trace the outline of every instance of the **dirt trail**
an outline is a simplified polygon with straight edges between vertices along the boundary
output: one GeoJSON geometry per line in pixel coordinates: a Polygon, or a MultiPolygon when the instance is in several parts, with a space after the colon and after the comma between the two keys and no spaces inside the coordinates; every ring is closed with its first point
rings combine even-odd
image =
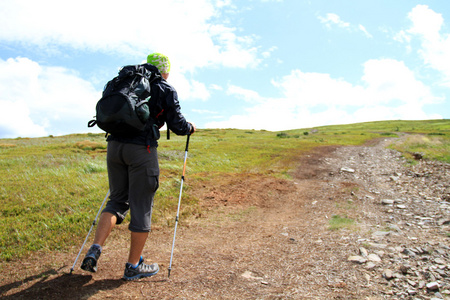
{"type": "MultiPolygon", "coordinates": [[[[197,195],[205,209],[203,217],[183,221],[178,228],[174,260],[170,280],[167,275],[173,232],[172,228],[154,226],[143,256],[160,264],[161,272],[153,277],[133,282],[125,282],[121,280],[128,249],[128,234],[125,226],[116,228],[105,247],[99,263],[99,272],[91,275],[77,268],[73,275],[68,275],[77,248],[66,253],[56,252],[50,257],[34,257],[25,262],[11,262],[1,278],[0,293],[6,299],[221,299],[402,299],[392,292],[392,284],[382,277],[378,270],[369,271],[347,260],[350,255],[357,254],[362,242],[369,241],[374,228],[383,222],[388,213],[380,207],[379,200],[395,183],[386,180],[384,173],[392,174],[404,167],[399,155],[385,148],[384,140],[360,147],[322,147],[300,159],[291,180],[248,174],[223,178],[212,186],[196,187],[197,195]],[[328,228],[330,219],[334,214],[357,220],[356,228],[333,231],[328,228]],[[340,171],[341,167],[355,168],[355,172],[340,171]],[[384,165],[376,160],[384,158],[390,162],[384,165]]],[[[438,234],[435,239],[448,245],[449,238],[438,234]]],[[[422,293],[416,299],[430,299],[422,293]]]]}

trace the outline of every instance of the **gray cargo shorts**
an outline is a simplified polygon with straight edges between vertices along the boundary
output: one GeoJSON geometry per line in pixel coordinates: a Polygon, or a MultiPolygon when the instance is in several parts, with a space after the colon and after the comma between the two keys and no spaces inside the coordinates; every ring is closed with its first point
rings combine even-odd
{"type": "Polygon", "coordinates": [[[122,223],[126,216],[129,209],[131,218],[129,226],[129,230],[133,232],[149,232],[151,228],[151,219],[154,196],[159,186],[159,167],[157,151],[156,147],[147,147],[143,145],[130,144],[113,141],[109,141],[107,148],[107,164],[110,192],[110,196],[103,212],[108,212],[117,216],[117,224],[122,223]]]}

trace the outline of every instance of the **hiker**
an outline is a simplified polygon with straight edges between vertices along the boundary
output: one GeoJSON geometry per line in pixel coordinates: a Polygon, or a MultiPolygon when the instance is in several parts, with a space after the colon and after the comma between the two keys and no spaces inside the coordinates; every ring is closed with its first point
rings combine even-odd
{"type": "Polygon", "coordinates": [[[149,122],[153,122],[158,127],[150,126],[139,135],[121,136],[112,134],[107,137],[107,164],[110,192],[109,200],[102,212],[99,221],[93,243],[85,256],[81,266],[84,271],[97,272],[97,262],[102,251],[102,247],[114,226],[123,222],[128,210],[130,210],[131,220],[129,226],[131,233],[131,241],[128,259],[125,268],[123,280],[132,280],[154,275],[160,270],[157,263],[145,264],[142,256],[142,252],[151,227],[151,219],[154,197],[159,185],[159,166],[157,152],[159,130],[166,122],[168,129],[179,135],[186,135],[194,133],[196,129],[195,125],[186,121],[181,112],[176,90],[166,81],[169,77],[170,65],[168,57],[159,53],[148,54],[146,68],[161,75],[161,79],[155,80],[151,85],[151,96],[149,104],[150,116],[149,122]]]}

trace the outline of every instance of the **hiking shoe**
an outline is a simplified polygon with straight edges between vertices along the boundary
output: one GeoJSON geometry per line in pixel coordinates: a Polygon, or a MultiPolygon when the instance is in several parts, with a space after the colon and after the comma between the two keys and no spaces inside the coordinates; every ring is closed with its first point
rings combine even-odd
{"type": "Polygon", "coordinates": [[[100,256],[101,252],[101,248],[95,245],[92,245],[89,249],[85,257],[82,262],[81,269],[91,272],[97,272],[97,262],[100,256]]]}
{"type": "Polygon", "coordinates": [[[159,267],[157,263],[152,263],[154,264],[148,265],[143,263],[142,257],[137,267],[135,269],[131,264],[127,263],[126,264],[123,279],[126,280],[136,280],[145,277],[149,277],[154,275],[158,273],[159,269],[159,267]]]}

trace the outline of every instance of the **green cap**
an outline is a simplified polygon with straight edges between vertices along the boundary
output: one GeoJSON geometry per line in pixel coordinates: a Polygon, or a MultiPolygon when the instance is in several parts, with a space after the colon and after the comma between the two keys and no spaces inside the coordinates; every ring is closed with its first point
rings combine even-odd
{"type": "Polygon", "coordinates": [[[169,73],[170,71],[170,62],[167,56],[164,55],[160,53],[151,53],[153,54],[149,54],[147,58],[147,63],[149,63],[157,67],[161,74],[162,73],[169,73]]]}

